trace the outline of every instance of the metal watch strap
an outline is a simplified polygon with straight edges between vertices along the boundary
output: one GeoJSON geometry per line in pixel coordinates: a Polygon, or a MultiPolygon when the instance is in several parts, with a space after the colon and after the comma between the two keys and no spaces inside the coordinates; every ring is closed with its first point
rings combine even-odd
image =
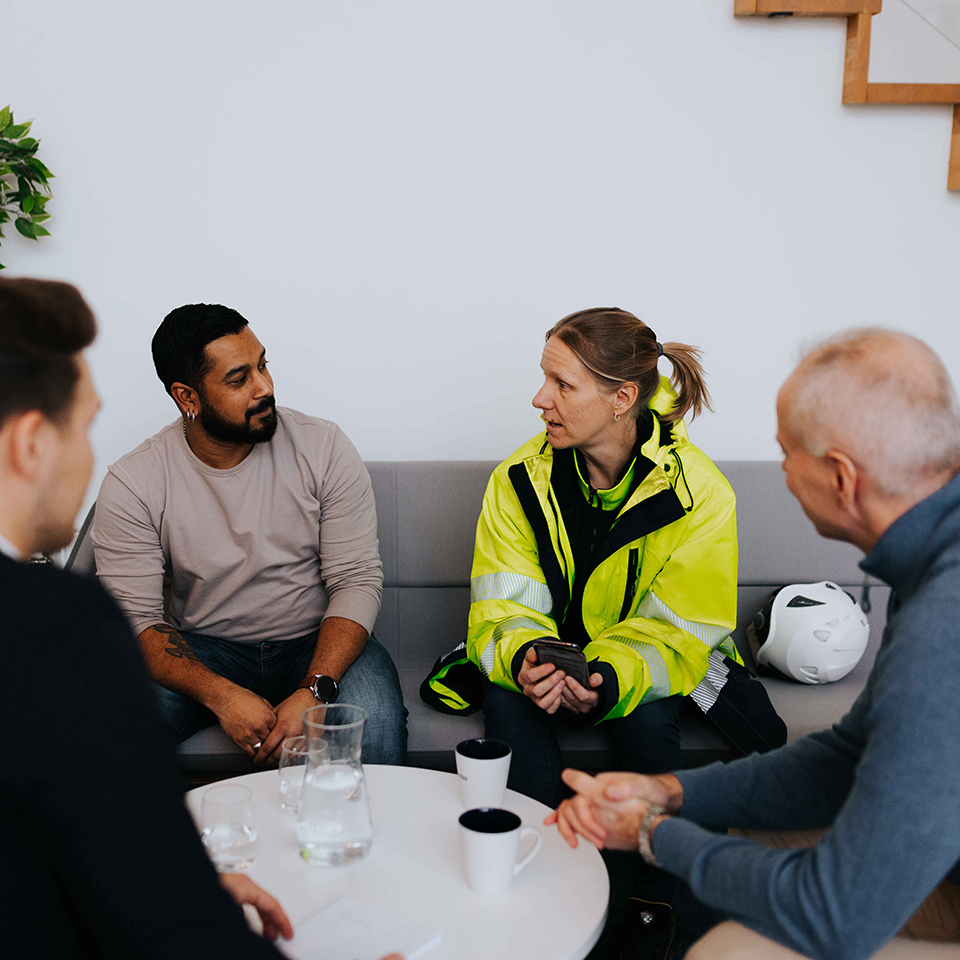
{"type": "Polygon", "coordinates": [[[656,859],[652,849],[650,832],[654,820],[665,812],[663,806],[651,805],[647,810],[642,819],[638,829],[638,843],[639,851],[644,861],[651,866],[658,867],[661,866],[656,859]]]}

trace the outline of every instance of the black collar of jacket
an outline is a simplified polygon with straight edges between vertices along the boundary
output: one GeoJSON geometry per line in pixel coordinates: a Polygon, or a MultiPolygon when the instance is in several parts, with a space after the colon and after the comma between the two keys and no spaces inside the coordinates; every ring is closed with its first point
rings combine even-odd
{"type": "MultiPolygon", "coordinates": [[[[591,570],[574,574],[583,587],[594,569],[626,545],[682,518],[687,513],[672,487],[668,487],[622,510],[597,552],[591,570]]],[[[553,600],[555,620],[562,622],[571,599],[568,584],[550,534],[544,511],[524,463],[520,462],[509,468],[508,474],[523,510],[532,527],[537,544],[540,564],[553,600]]],[[[574,508],[572,497],[584,498],[576,477],[573,449],[553,451],[550,490],[546,496],[559,528],[561,516],[574,508]]],[[[652,434],[653,425],[652,416],[644,428],[640,424],[635,448],[636,462],[629,500],[637,488],[655,467],[655,463],[641,453],[640,449],[652,434]]],[[[674,441],[668,424],[661,420],[660,446],[666,446],[674,441]]]]}

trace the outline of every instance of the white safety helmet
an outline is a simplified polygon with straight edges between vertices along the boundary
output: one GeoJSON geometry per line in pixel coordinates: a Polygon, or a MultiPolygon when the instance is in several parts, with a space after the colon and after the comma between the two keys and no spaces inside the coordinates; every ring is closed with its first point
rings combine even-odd
{"type": "Polygon", "coordinates": [[[857,664],[865,651],[869,637],[869,624],[860,606],[851,595],[832,582],[825,581],[814,584],[794,584],[779,589],[755,617],[752,624],[759,647],[756,653],[757,664],[773,668],[787,676],[808,684],[819,684],[838,680],[847,675],[857,664]]]}

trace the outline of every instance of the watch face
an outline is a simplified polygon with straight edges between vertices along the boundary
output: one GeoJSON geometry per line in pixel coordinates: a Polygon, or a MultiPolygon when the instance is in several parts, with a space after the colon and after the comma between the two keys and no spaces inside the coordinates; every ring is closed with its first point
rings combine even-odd
{"type": "Polygon", "coordinates": [[[315,680],[313,686],[315,694],[318,698],[326,703],[332,703],[336,701],[339,693],[339,688],[337,683],[332,677],[326,676],[318,676],[315,680]]]}

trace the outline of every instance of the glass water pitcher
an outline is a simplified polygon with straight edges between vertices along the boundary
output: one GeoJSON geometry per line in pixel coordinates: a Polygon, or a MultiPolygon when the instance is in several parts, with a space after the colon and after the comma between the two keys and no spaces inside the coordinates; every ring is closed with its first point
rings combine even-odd
{"type": "Polygon", "coordinates": [[[361,748],[366,712],[356,705],[334,703],[315,707],[304,713],[304,727],[309,753],[297,823],[297,840],[301,858],[312,865],[338,865],[360,860],[368,854],[372,841],[372,829],[365,778],[361,760],[361,748]]]}

